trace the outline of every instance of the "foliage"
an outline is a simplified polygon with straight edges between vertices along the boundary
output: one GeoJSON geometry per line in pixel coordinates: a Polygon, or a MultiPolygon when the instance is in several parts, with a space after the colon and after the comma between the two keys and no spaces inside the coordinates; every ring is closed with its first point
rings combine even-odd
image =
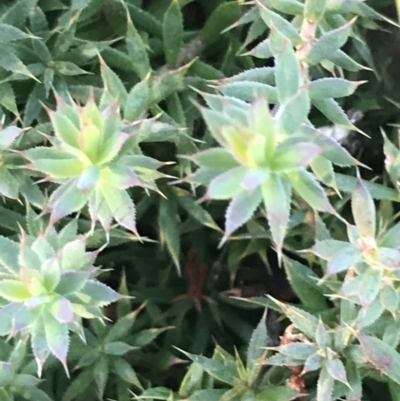
{"type": "Polygon", "coordinates": [[[400,28],[385,12],[395,1],[315,0],[71,0],[5,0],[0,6],[0,195],[0,398],[6,400],[211,400],[220,401],[359,400],[398,399],[400,386],[399,275],[400,261],[398,103],[394,68],[396,58],[373,46],[372,36],[400,28]]]}

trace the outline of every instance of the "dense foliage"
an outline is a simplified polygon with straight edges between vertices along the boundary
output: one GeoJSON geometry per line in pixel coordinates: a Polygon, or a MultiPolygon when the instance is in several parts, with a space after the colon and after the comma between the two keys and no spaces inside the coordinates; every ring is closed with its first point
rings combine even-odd
{"type": "Polygon", "coordinates": [[[398,28],[394,0],[3,0],[0,5],[0,113],[0,401],[188,400],[193,401],[398,400],[400,392],[400,285],[400,224],[399,219],[400,183],[398,53],[398,28]]]}

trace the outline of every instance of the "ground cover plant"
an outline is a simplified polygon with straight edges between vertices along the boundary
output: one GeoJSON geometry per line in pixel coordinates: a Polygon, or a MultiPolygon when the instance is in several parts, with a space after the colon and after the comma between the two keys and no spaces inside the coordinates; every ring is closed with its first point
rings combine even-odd
{"type": "Polygon", "coordinates": [[[0,399],[45,401],[102,400],[275,401],[398,400],[400,391],[399,319],[400,241],[399,205],[400,151],[397,63],[398,19],[395,0],[4,0],[0,5],[0,399]]]}

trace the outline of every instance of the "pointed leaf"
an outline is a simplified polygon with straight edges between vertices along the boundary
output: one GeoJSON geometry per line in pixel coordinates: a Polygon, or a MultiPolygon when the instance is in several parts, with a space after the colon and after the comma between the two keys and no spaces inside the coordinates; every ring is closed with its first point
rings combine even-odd
{"type": "Polygon", "coordinates": [[[252,192],[243,191],[233,197],[226,211],[225,221],[225,230],[224,237],[227,238],[238,228],[240,227],[248,221],[256,211],[262,200],[262,193],[259,187],[252,192]]]}
{"type": "Polygon", "coordinates": [[[285,179],[277,174],[272,173],[268,179],[262,184],[262,191],[265,208],[266,208],[268,221],[272,236],[279,255],[282,249],[285,236],[289,222],[291,202],[291,192],[290,187],[285,179]]]}
{"type": "Polygon", "coordinates": [[[118,293],[106,285],[94,280],[88,280],[83,288],[80,292],[91,298],[92,302],[93,302],[100,306],[107,305],[114,302],[122,298],[118,293]]]}
{"type": "Polygon", "coordinates": [[[357,227],[361,236],[365,238],[375,238],[376,232],[376,211],[374,203],[372,198],[368,190],[361,180],[358,178],[356,187],[352,195],[352,201],[351,203],[353,216],[357,227]]]}

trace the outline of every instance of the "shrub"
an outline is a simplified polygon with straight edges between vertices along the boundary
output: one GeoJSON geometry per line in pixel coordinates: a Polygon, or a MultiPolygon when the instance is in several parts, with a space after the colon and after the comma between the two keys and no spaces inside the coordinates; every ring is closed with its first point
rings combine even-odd
{"type": "Polygon", "coordinates": [[[374,28],[398,25],[377,10],[382,3],[347,0],[259,0],[249,3],[238,0],[105,0],[7,0],[0,7],[0,105],[2,113],[0,136],[0,336],[0,396],[5,400],[188,400],[358,400],[397,399],[400,384],[399,325],[400,224],[397,216],[399,197],[399,153],[394,126],[398,114],[396,99],[378,97],[380,79],[388,79],[383,60],[376,60],[373,47],[362,42],[374,28]],[[378,150],[384,164],[381,169],[367,156],[378,150]]]}

